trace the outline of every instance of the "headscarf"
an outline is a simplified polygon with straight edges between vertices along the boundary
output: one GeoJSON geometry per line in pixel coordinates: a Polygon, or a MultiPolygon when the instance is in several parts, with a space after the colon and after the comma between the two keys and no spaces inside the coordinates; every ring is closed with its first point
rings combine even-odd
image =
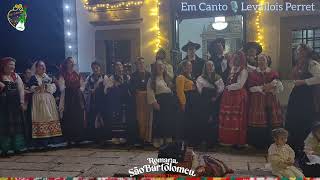
{"type": "MultiPolygon", "coordinates": [[[[4,69],[6,65],[10,62],[16,62],[16,60],[14,58],[10,57],[5,57],[1,59],[0,62],[0,76],[2,80],[2,76],[4,75],[4,69]]],[[[12,72],[10,76],[11,76],[14,81],[17,79],[16,74],[15,76],[15,72],[12,72]]]]}
{"type": "Polygon", "coordinates": [[[202,76],[201,74],[202,78],[203,78],[209,82],[209,83],[214,85],[217,80],[221,79],[221,77],[216,73],[214,69],[215,69],[214,65],[212,61],[209,61],[205,62],[202,72],[202,76]],[[213,67],[213,72],[210,74],[208,74],[207,69],[207,65],[208,63],[212,63],[213,67]]]}
{"type": "MultiPolygon", "coordinates": [[[[45,63],[43,61],[39,60],[38,60],[35,62],[34,63],[31,68],[31,71],[32,75],[36,75],[36,70],[38,63],[42,62],[45,66],[45,63]]],[[[52,80],[46,73],[46,69],[43,75],[42,74],[43,83],[51,83],[52,81],[52,80]]]]}
{"type": "MultiPolygon", "coordinates": [[[[39,60],[38,60],[34,62],[31,68],[31,74],[34,75],[36,74],[36,70],[38,63],[43,62],[45,64],[43,61],[39,60]]],[[[46,66],[45,65],[45,67],[46,67],[46,66]]],[[[46,73],[46,72],[45,71],[45,73],[46,73]]]]}

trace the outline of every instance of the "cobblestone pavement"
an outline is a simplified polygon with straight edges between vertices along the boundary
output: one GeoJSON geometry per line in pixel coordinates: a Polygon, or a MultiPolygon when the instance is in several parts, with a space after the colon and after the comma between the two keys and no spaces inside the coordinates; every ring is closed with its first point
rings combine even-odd
{"type": "MultiPolygon", "coordinates": [[[[157,154],[156,150],[121,149],[117,148],[104,149],[99,148],[88,147],[84,148],[79,148],[63,149],[45,152],[32,152],[8,158],[0,158],[0,177],[7,177],[11,176],[20,177],[60,177],[71,176],[94,177],[118,176],[128,174],[128,170],[134,167],[139,167],[148,164],[147,158],[156,158],[157,154]]],[[[266,158],[263,153],[251,153],[247,151],[239,153],[240,152],[232,152],[221,149],[214,152],[204,152],[223,161],[236,172],[233,176],[266,176],[271,175],[269,171],[265,169],[266,162],[266,158]]],[[[199,152],[195,153],[204,154],[199,152]]]]}

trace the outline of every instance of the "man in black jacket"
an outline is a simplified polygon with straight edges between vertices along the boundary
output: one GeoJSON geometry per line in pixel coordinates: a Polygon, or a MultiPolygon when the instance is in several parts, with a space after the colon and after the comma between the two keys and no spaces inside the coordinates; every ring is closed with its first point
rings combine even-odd
{"type": "Polygon", "coordinates": [[[211,58],[208,60],[213,61],[215,69],[215,72],[221,76],[224,82],[226,82],[228,75],[229,70],[228,67],[228,63],[224,55],[225,45],[225,39],[221,38],[218,38],[212,42],[211,43],[208,50],[210,54],[211,58]]]}
{"type": "Polygon", "coordinates": [[[183,59],[183,61],[188,60],[192,63],[192,75],[195,79],[202,74],[202,70],[205,62],[202,58],[199,57],[194,53],[200,48],[200,44],[194,43],[190,41],[187,44],[182,47],[182,51],[187,52],[187,56],[183,59]]]}

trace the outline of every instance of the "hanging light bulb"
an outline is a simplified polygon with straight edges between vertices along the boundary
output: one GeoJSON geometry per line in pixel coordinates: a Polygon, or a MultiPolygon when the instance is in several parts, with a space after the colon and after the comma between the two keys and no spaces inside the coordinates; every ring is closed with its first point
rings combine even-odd
{"type": "Polygon", "coordinates": [[[228,24],[225,20],[225,17],[223,16],[219,16],[221,17],[215,17],[215,21],[216,22],[212,23],[212,27],[216,30],[222,30],[226,28],[227,28],[228,24]]]}

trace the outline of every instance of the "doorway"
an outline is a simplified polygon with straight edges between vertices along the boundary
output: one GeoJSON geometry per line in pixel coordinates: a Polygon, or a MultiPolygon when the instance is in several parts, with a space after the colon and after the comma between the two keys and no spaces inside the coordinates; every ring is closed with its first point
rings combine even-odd
{"type": "Polygon", "coordinates": [[[119,61],[123,63],[123,64],[127,64],[130,63],[131,55],[131,41],[129,40],[107,40],[105,41],[106,53],[106,72],[109,74],[113,73],[113,66],[115,62],[119,61]]]}

